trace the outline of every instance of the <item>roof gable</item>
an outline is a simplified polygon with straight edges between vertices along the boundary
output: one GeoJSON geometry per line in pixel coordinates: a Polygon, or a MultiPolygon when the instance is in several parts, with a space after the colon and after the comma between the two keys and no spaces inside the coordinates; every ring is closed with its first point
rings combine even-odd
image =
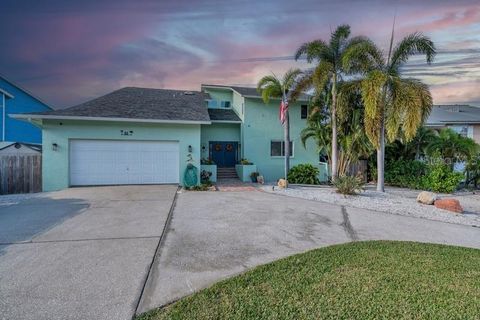
{"type": "Polygon", "coordinates": [[[41,99],[16,83],[8,79],[4,76],[0,74],[0,79],[6,82],[10,85],[21,91],[25,94],[29,96],[43,105],[49,109],[54,110],[52,106],[51,106],[41,99]]]}
{"type": "Polygon", "coordinates": [[[145,120],[179,122],[208,122],[210,121],[205,100],[209,97],[206,93],[195,91],[185,91],[177,90],[125,87],[100,97],[69,108],[52,111],[29,114],[41,118],[59,118],[64,117],[68,119],[74,117],[98,120],[105,119],[122,119],[145,120]]]}

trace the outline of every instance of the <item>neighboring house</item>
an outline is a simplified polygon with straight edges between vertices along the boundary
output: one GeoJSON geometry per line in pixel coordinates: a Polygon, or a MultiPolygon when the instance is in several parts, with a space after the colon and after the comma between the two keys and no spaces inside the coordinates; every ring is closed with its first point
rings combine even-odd
{"type": "Polygon", "coordinates": [[[42,138],[41,129],[30,123],[9,117],[8,114],[17,113],[24,113],[48,111],[52,110],[52,108],[42,101],[21,87],[0,75],[0,106],[1,110],[0,119],[0,141],[12,141],[24,143],[42,144],[42,138]]]}
{"type": "MultiPolygon", "coordinates": [[[[250,159],[268,182],[283,177],[283,129],[278,119],[280,100],[273,99],[266,106],[255,89],[249,88],[212,85],[202,85],[202,92],[139,88],[124,88],[71,108],[40,113],[18,114],[10,115],[15,118],[31,121],[43,129],[43,191],[56,190],[78,185],[183,183],[183,177],[191,155],[194,165],[200,169],[200,159],[211,158],[219,167],[232,168],[243,158],[250,159]]],[[[303,147],[299,136],[306,123],[308,96],[303,96],[298,102],[289,104],[292,147],[291,165],[306,163],[318,164],[319,156],[313,141],[307,142],[307,148],[303,147]]]]}
{"type": "Polygon", "coordinates": [[[473,139],[478,143],[480,143],[480,107],[476,107],[467,105],[435,105],[426,123],[426,126],[433,129],[439,130],[447,127],[452,129],[462,135],[473,139]]]}
{"type": "Polygon", "coordinates": [[[35,144],[30,144],[15,142],[0,142],[0,156],[7,155],[9,156],[14,155],[40,155],[41,153],[41,145],[35,144]]]}

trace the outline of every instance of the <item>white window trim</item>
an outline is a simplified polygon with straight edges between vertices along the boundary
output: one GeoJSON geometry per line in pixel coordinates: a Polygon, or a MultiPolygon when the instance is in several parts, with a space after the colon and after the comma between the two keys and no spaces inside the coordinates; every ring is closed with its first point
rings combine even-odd
{"type": "MultiPolygon", "coordinates": [[[[283,144],[284,140],[274,139],[272,140],[270,140],[270,145],[269,143],[270,148],[270,152],[269,150],[270,156],[272,158],[285,158],[285,156],[284,155],[276,156],[272,156],[271,153],[271,143],[274,142],[279,142],[283,144]]],[[[292,145],[292,156],[291,154],[290,158],[294,158],[295,154],[295,145],[294,141],[290,141],[292,145]]],[[[283,151],[284,154],[284,150],[280,150],[283,151]]]]}

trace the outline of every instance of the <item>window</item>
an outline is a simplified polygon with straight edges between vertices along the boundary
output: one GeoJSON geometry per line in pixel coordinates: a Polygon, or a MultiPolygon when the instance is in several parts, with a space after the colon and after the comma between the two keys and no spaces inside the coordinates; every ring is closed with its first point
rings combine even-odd
{"type": "MultiPolygon", "coordinates": [[[[276,157],[285,156],[285,152],[284,147],[285,146],[284,141],[271,141],[271,155],[272,157],[276,157]]],[[[290,141],[290,156],[293,156],[293,143],[294,142],[290,141]]]]}
{"type": "Polygon", "coordinates": [[[221,101],[221,107],[224,108],[230,108],[230,101],[221,101]]]}
{"type": "Polygon", "coordinates": [[[308,106],[306,105],[301,105],[301,119],[307,119],[308,113],[308,106]]]}
{"type": "Polygon", "coordinates": [[[207,100],[207,104],[208,108],[217,108],[218,102],[217,100],[207,100]]]}

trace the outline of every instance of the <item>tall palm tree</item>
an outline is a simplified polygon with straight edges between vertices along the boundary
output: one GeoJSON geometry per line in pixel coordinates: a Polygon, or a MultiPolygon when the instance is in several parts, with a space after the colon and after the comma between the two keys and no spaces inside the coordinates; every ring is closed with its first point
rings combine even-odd
{"type": "MultiPolygon", "coordinates": [[[[359,159],[364,158],[369,156],[373,150],[372,146],[366,137],[363,127],[363,107],[361,103],[360,94],[358,90],[356,91],[351,88],[356,83],[348,82],[339,82],[338,114],[338,167],[337,172],[339,176],[348,174],[351,164],[357,163],[359,159]]],[[[319,153],[328,155],[329,161],[331,161],[331,138],[332,132],[330,128],[331,124],[325,121],[326,117],[321,107],[313,107],[310,112],[307,123],[307,127],[301,131],[301,140],[304,146],[309,139],[313,139],[316,143],[319,153]]]]}
{"type": "MultiPolygon", "coordinates": [[[[257,91],[261,93],[262,98],[265,104],[269,102],[271,98],[277,98],[284,99],[286,96],[287,102],[291,99],[292,101],[296,99],[291,97],[291,90],[295,87],[298,78],[303,72],[299,69],[289,69],[280,80],[275,74],[262,77],[257,85],[257,91]]],[[[284,130],[284,142],[285,164],[285,181],[287,178],[290,167],[289,159],[290,157],[290,136],[289,113],[287,108],[285,113],[284,130]]]]}
{"type": "Polygon", "coordinates": [[[365,41],[351,47],[344,53],[342,62],[344,69],[348,72],[363,72],[364,77],[360,82],[363,103],[365,107],[365,128],[367,136],[377,150],[377,191],[384,192],[384,176],[385,140],[393,141],[401,134],[407,143],[414,138],[418,128],[422,125],[432,110],[432,98],[427,85],[416,79],[402,77],[401,68],[412,55],[420,54],[425,55],[428,65],[432,62],[436,52],[434,44],[429,38],[418,32],[410,34],[401,40],[397,45],[393,48],[394,30],[393,28],[387,55],[371,41],[365,41]]]}
{"type": "Polygon", "coordinates": [[[326,87],[330,90],[329,94],[330,116],[332,134],[331,153],[332,180],[338,175],[338,149],[337,126],[337,104],[338,84],[342,79],[344,73],[343,68],[342,61],[344,53],[351,47],[355,45],[360,44],[367,40],[365,37],[357,37],[349,38],[351,32],[349,25],[339,25],[331,35],[328,43],[320,39],[305,43],[298,49],[295,55],[295,59],[297,60],[303,57],[310,63],[315,62],[316,66],[305,72],[304,76],[298,82],[294,95],[312,88],[316,91],[323,91],[326,87]]]}

